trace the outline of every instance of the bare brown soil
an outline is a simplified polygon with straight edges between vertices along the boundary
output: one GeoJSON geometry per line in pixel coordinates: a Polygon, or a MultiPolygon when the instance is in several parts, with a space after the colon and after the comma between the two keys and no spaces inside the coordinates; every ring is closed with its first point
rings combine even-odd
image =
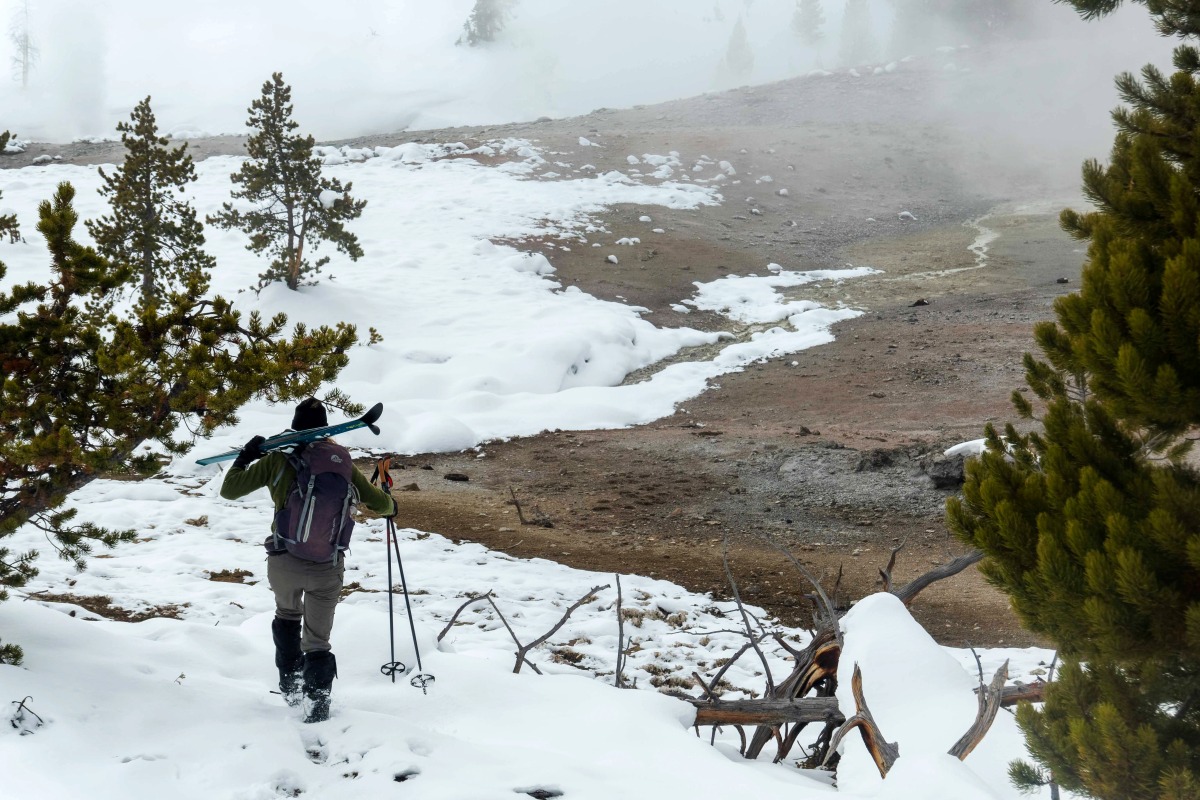
{"type": "MultiPolygon", "coordinates": [[[[1033,347],[1032,326],[1052,316],[1052,301],[1078,281],[1082,247],[1059,231],[1052,202],[1034,211],[1017,204],[1071,195],[1073,182],[1059,166],[1029,160],[997,171],[975,135],[960,135],[933,95],[943,96],[938,75],[917,75],[888,84],[853,83],[851,79],[802,80],[627,111],[600,110],[587,117],[520,125],[405,134],[401,139],[476,143],[507,136],[530,138],[574,167],[627,170],[626,155],[677,151],[686,166],[702,155],[732,161],[742,183],[724,185],[722,206],[688,211],[623,206],[604,213],[600,249],[531,239],[516,245],[547,254],[563,284],[644,308],[656,324],[750,333],[718,315],[672,311],[701,282],[730,274],[765,273],[768,262],[805,270],[867,264],[884,272],[871,278],[803,286],[796,296],[863,309],[864,315],[837,325],[835,342],[725,376],[669,418],[628,430],[546,433],[459,454],[428,454],[401,459],[403,524],[527,557],[545,557],[587,570],[640,572],[728,598],[723,542],[729,536],[729,562],[744,598],[795,624],[808,622],[810,588],[776,547],[790,550],[847,604],[881,587],[879,570],[902,544],[894,579],[901,584],[967,550],[946,528],[943,505],[956,488],[938,489],[925,471],[930,459],[952,444],[981,437],[985,422],[1011,420],[1010,394],[1022,385],[1021,356],[1033,347]],[[983,256],[973,250],[985,228],[998,234],[983,256]],[[610,246],[624,236],[642,238],[632,249],[610,246]],[[648,236],[643,214],[666,233],[648,236]],[[616,267],[603,260],[612,251],[621,257],[616,267]],[[582,135],[601,147],[580,147],[582,135]]],[[[940,642],[953,645],[1022,646],[1042,643],[1019,625],[1004,595],[987,585],[975,567],[922,593],[913,612],[940,642]]]]}
{"type": "MultiPolygon", "coordinates": [[[[965,70],[948,77],[933,64],[867,80],[842,76],[804,79],[631,110],[599,110],[583,118],[369,137],[349,144],[395,144],[410,140],[479,143],[506,137],[526,137],[570,166],[566,178],[629,168],[626,156],[677,151],[686,166],[702,156],[733,163],[739,174],[722,188],[723,204],[697,210],[617,207],[601,215],[603,249],[532,239],[516,245],[548,254],[563,285],[575,285],[599,297],[644,307],[655,324],[752,333],[715,314],[671,310],[693,292],[693,283],[732,274],[763,273],[772,261],[794,270],[869,265],[883,272],[867,279],[806,285],[795,296],[862,309],[862,317],[837,324],[835,342],[729,374],[664,420],[627,430],[546,433],[457,454],[425,454],[398,459],[394,473],[404,525],[486,545],[522,557],[545,557],[587,570],[637,572],[728,597],[723,540],[743,597],[793,624],[808,622],[808,587],[768,538],[794,552],[846,604],[880,588],[879,570],[902,543],[895,578],[900,584],[965,551],[944,524],[944,503],[957,489],[936,487],[927,473],[929,460],[951,444],[981,437],[984,423],[1012,418],[1009,395],[1021,386],[1021,355],[1032,348],[1032,326],[1052,317],[1051,302],[1078,282],[1082,248],[1059,231],[1049,203],[1033,211],[1018,204],[1073,196],[1076,167],[1027,153],[1015,161],[995,156],[1005,148],[955,114],[955,96],[987,96],[988,66],[985,52],[965,70]],[[998,234],[983,257],[971,250],[984,227],[998,234]],[[612,245],[621,236],[639,236],[641,244],[616,250],[612,245]],[[650,236],[643,214],[666,232],[650,236]],[[616,267],[603,261],[610,251],[622,256],[616,267]],[[580,135],[601,146],[583,148],[580,135]]],[[[922,593],[913,612],[938,640],[950,645],[1021,646],[1040,643],[1020,626],[1004,597],[971,569],[922,593]]],[[[80,164],[115,158],[112,145],[31,148],[23,160],[47,151],[80,164]]],[[[192,142],[197,156],[238,151],[239,139],[192,142]]]]}

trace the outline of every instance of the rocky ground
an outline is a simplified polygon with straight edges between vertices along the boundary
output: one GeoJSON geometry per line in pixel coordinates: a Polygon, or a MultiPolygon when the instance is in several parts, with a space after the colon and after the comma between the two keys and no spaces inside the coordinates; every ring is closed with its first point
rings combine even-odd
{"type": "MultiPolygon", "coordinates": [[[[507,137],[529,138],[576,166],[626,170],[628,154],[678,152],[686,165],[703,155],[735,165],[740,183],[725,185],[723,205],[691,211],[618,206],[597,219],[615,238],[643,235],[645,213],[667,233],[623,251],[620,265],[604,263],[602,251],[529,241],[518,246],[545,251],[562,280],[597,296],[645,307],[655,324],[725,330],[746,337],[724,317],[671,310],[693,292],[692,282],[757,272],[773,261],[793,270],[871,265],[883,273],[868,278],[800,287],[798,296],[862,309],[863,315],[835,326],[836,342],[729,375],[666,419],[636,429],[554,433],[486,445],[478,452],[406,456],[394,476],[403,493],[403,523],[526,557],[545,557],[586,569],[643,573],[727,597],[726,561],[746,598],[797,624],[808,620],[807,586],[775,545],[790,549],[846,604],[879,587],[879,569],[900,544],[895,580],[902,583],[965,551],[945,527],[943,508],[958,485],[942,485],[940,453],[948,446],[981,436],[985,422],[1012,419],[1009,395],[1021,386],[1021,355],[1032,347],[1031,326],[1052,316],[1052,301],[1076,287],[1084,248],[1058,230],[1055,214],[1075,196],[1077,165],[1028,151],[1014,161],[1001,132],[982,130],[958,100],[986,95],[992,76],[987,53],[956,54],[954,71],[940,58],[903,64],[893,75],[812,77],[624,111],[600,109],[582,118],[367,137],[347,143],[385,145],[414,140],[477,143],[507,137]],[[600,145],[581,151],[580,135],[600,145]]],[[[1028,645],[1037,641],[1020,627],[1004,599],[973,568],[921,594],[913,611],[940,642],[957,645],[1028,645]]],[[[119,158],[118,144],[35,146],[6,163],[18,166],[44,154],[84,164],[119,158]]],[[[240,139],[224,138],[191,143],[197,156],[240,151],[240,139]]]]}

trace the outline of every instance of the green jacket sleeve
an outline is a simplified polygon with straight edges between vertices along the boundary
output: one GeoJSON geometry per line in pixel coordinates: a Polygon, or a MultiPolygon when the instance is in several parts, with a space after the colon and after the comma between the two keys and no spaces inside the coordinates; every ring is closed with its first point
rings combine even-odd
{"type": "MultiPolygon", "coordinates": [[[[279,452],[270,452],[247,468],[231,466],[226,474],[220,490],[221,497],[231,500],[240,498],[260,488],[271,489],[272,498],[279,506],[275,484],[281,470],[290,469],[283,454],[279,452]]],[[[282,480],[278,481],[286,491],[291,482],[290,477],[286,482],[282,480]]]]}
{"type": "Polygon", "coordinates": [[[385,492],[371,484],[368,480],[359,470],[355,469],[351,480],[359,494],[360,502],[373,512],[382,516],[390,516],[395,513],[397,506],[393,498],[385,492]]]}

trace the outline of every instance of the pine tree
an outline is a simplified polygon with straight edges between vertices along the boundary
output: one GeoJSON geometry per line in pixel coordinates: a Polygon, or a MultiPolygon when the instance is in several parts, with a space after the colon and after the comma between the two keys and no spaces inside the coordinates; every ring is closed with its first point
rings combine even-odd
{"type": "Polygon", "coordinates": [[[792,20],[792,29],[796,36],[806,45],[814,47],[820,44],[824,39],[823,27],[826,21],[824,15],[821,0],[797,0],[792,20]]]}
{"type": "Polygon", "coordinates": [[[310,262],[304,248],[328,242],[355,261],[364,254],[356,236],[345,229],[345,223],[360,217],[366,202],[351,198],[352,185],[322,176],[321,161],[313,154],[314,138],[293,133],[300,126],[292,119],[291,88],[283,82],[281,73],[274,73],[250,108],[248,126],[255,131],[246,143],[249,159],[230,178],[237,187],[231,195],[254,206],[247,211],[226,202],[222,211],[208,220],[222,229],[239,228],[250,236],[249,250],[273,257],[268,269],[260,275],[258,289],[281,280],[292,290],[315,283],[315,276],[330,259],[329,255],[310,262]]]}
{"type": "MultiPolygon", "coordinates": [[[[1146,66],[1140,81],[1125,73],[1116,82],[1126,106],[1113,114],[1118,131],[1108,166],[1087,161],[1083,171],[1085,193],[1098,209],[1089,213],[1063,212],[1063,227],[1090,244],[1080,290],[1056,302],[1056,320],[1034,328],[1042,359],[1026,355],[1026,381],[1044,409],[1039,431],[1023,434],[1010,425],[1003,436],[988,426],[988,452],[970,466],[962,498],[948,505],[948,522],[959,536],[986,552],[983,574],[1009,594],[1023,622],[1058,645],[1067,665],[1040,711],[1027,706],[1017,715],[1033,757],[1044,770],[1016,764],[1013,776],[1028,786],[1048,777],[1070,790],[1102,798],[1144,797],[1171,800],[1200,797],[1200,474],[1186,459],[1200,412],[1200,50],[1188,43],[1176,48],[1172,77],[1146,66]]],[[[1200,3],[1151,3],[1160,31],[1185,37],[1200,34],[1200,3]]],[[[1069,0],[1087,17],[1110,11],[1118,4],[1104,0],[1069,0]]],[[[1034,405],[1014,392],[1017,413],[1033,420],[1034,405]]]]}
{"type": "Polygon", "coordinates": [[[846,0],[843,15],[841,34],[840,56],[843,64],[850,65],[867,62],[875,58],[877,47],[872,28],[868,0],[846,0]]]}
{"type": "Polygon", "coordinates": [[[134,267],[141,305],[160,302],[169,290],[181,288],[194,275],[201,281],[200,292],[206,291],[214,259],[203,251],[204,233],[193,207],[183,196],[189,184],[197,179],[192,159],[186,152],[187,144],[168,150],[169,139],[160,136],[148,96],[136,106],[129,121],[116,125],[127,153],[123,163],[111,176],[100,169],[103,185],[98,192],[109,201],[112,213],[86,223],[100,253],[108,259],[134,267]]]}
{"type": "MultiPolygon", "coordinates": [[[[156,458],[139,449],[144,442],[156,441],[176,455],[188,451],[195,436],[235,422],[237,410],[253,397],[285,402],[314,394],[347,364],[346,350],[357,341],[354,326],[310,330],[297,324],[288,336],[284,314],[265,322],[255,313],[244,321],[225,299],[204,297],[204,279],[194,270],[184,278],[182,287],[122,318],[96,311],[104,296],[124,285],[134,273],[133,267],[111,261],[72,238],[78,218],[73,206],[74,188],[62,183],[53,200],[40,205],[38,229],[49,244],[53,279],[46,284],[26,283],[0,294],[0,541],[28,524],[41,530],[60,556],[82,569],[95,542],[110,545],[133,538],[134,531],[117,531],[75,521],[76,510],[62,508],[69,494],[102,475],[118,473],[149,474],[160,468],[156,458]]],[[[0,547],[0,600],[6,588],[20,587],[36,574],[34,550],[14,555],[0,547]]],[[[21,651],[10,643],[0,650],[0,660],[19,660],[21,651]]],[[[335,393],[328,399],[352,413],[360,410],[335,393]]]]}
{"type": "Polygon", "coordinates": [[[511,17],[517,4],[517,0],[477,0],[464,26],[462,36],[456,41],[456,45],[478,46],[484,43],[493,42],[511,17]]]}
{"type": "Polygon", "coordinates": [[[726,53],[719,67],[720,82],[729,86],[736,86],[746,84],[752,76],[755,58],[742,18],[740,16],[732,29],[726,53]]]}

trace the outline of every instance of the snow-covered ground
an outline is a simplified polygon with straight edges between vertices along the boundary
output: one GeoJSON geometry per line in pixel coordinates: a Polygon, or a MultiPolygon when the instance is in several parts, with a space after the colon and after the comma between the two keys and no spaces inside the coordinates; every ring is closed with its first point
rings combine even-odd
{"type": "MultiPolygon", "coordinates": [[[[330,722],[308,726],[274,694],[270,622],[273,606],[258,541],[269,519],[264,503],[229,503],[215,499],[215,482],[158,481],[156,489],[95,486],[76,498],[99,518],[125,522],[137,516],[145,540],[94,562],[70,590],[82,594],[105,593],[116,604],[136,609],[147,603],[186,603],[177,619],[154,619],[134,624],[104,621],[68,604],[17,599],[0,606],[0,629],[28,651],[25,668],[0,667],[0,696],[28,702],[46,723],[27,736],[0,728],[0,760],[7,764],[4,795],[18,799],[379,797],[390,791],[414,798],[503,798],[544,788],[570,798],[710,798],[759,795],[810,798],[831,796],[828,775],[739,758],[731,730],[712,747],[690,729],[691,706],[653,691],[651,682],[713,674],[743,643],[732,607],[649,578],[622,577],[625,634],[632,650],[624,675],[638,690],[612,688],[617,640],[614,576],[579,572],[545,560],[522,561],[473,545],[455,546],[440,536],[401,530],[401,545],[425,671],[437,677],[428,694],[380,675],[378,667],[389,660],[385,549],[380,522],[358,529],[346,581],[362,586],[339,606],[334,636],[340,675],[334,686],[334,714],[330,722]],[[468,594],[490,590],[518,637],[527,642],[548,631],[572,602],[604,583],[609,585],[530,658],[545,674],[514,673],[512,640],[488,604],[476,604],[438,644],[436,636],[468,594]],[[246,569],[248,585],[208,581],[206,571],[246,569]],[[197,513],[209,517],[202,527],[182,521],[197,513]]],[[[962,764],[944,753],[975,718],[973,654],[939,648],[890,595],[864,600],[847,618],[846,663],[860,664],[872,712],[902,753],[890,778],[882,783],[856,737],[847,738],[840,774],[842,796],[991,798],[1017,796],[1002,777],[1008,760],[1023,754],[1012,717],[1003,711],[983,744],[962,764]]],[[[1030,680],[1045,651],[983,651],[987,675],[1007,658],[1014,676],[1030,680]]],[[[734,687],[762,691],[757,661],[744,657],[726,675],[734,687]]],[[[415,661],[400,596],[395,596],[398,657],[412,666],[415,661]]],[[[61,588],[65,573],[47,562],[46,582],[61,588]]],[[[785,675],[789,667],[778,651],[771,653],[773,674],[785,675]]]]}
{"type": "MultiPolygon", "coordinates": [[[[468,595],[489,590],[522,642],[541,636],[588,588],[616,581],[542,560],[524,561],[413,529],[400,532],[424,669],[438,678],[427,694],[379,674],[389,657],[385,548],[379,521],[358,528],[334,635],[340,673],[330,722],[307,727],[275,695],[269,623],[274,611],[259,543],[270,525],[266,495],[232,503],[218,498],[222,467],[198,468],[191,459],[285,427],[290,411],[256,404],[241,422],[146,482],[96,481],[71,498],[87,521],[139,531],[139,542],[97,555],[82,575],[45,556],[41,575],[0,609],[0,631],[27,650],[24,667],[0,666],[0,699],[28,702],[45,723],[25,737],[12,726],[0,729],[5,796],[40,799],[354,797],[484,798],[559,791],[566,798],[697,798],[779,794],[801,798],[833,794],[827,775],[738,758],[732,731],[713,746],[690,730],[691,707],[654,689],[686,686],[693,670],[708,679],[743,642],[730,607],[665,582],[626,574],[622,581],[631,649],[625,675],[638,690],[613,689],[617,634],[615,585],[602,590],[532,657],[545,674],[512,674],[513,647],[503,624],[486,604],[472,606],[439,644],[437,634],[468,595]],[[130,612],[164,609],[176,615],[132,624],[102,620],[70,603],[46,601],[46,593],[105,597],[130,612]],[[245,572],[245,584],[209,580],[225,570],[245,572]]],[[[548,235],[562,247],[597,247],[597,258],[622,250],[588,215],[611,203],[687,209],[719,201],[724,172],[716,165],[683,181],[583,171],[584,154],[539,152],[525,141],[492,144],[505,163],[486,167],[467,157],[441,158],[456,149],[414,145],[368,151],[326,151],[330,171],[371,202],[356,229],[367,255],[356,264],[336,257],[319,285],[292,292],[275,285],[257,296],[248,290],[260,268],[239,234],[210,231],[215,290],[234,296],[242,311],[285,312],[308,324],[346,320],[381,331],[383,344],[359,347],[338,385],[360,402],[384,401],[383,436],[348,435],[348,444],[404,452],[463,449],[493,439],[558,428],[631,426],[667,414],[714,377],[756,360],[828,342],[830,324],[859,312],[803,300],[803,287],[816,281],[871,280],[869,268],[809,274],[785,264],[703,285],[679,303],[726,313],[738,337],[657,327],[642,310],[598,299],[554,281],[552,262],[492,242],[548,235]],[[694,345],[720,345],[708,360],[680,359],[639,384],[620,385],[626,374],[694,345]]],[[[882,784],[855,736],[845,740],[840,793],[847,796],[992,798],[1017,796],[1003,777],[1007,762],[1024,754],[1010,714],[1002,713],[982,746],[963,765],[943,753],[974,719],[975,656],[937,646],[889,595],[865,600],[848,618],[845,663],[861,665],[871,707],[889,737],[900,741],[902,757],[882,784]]],[[[36,206],[62,179],[76,183],[82,216],[101,214],[95,169],[53,166],[0,173],[0,191],[24,224],[25,244],[0,244],[9,284],[46,277],[47,259],[34,227],[36,206]]],[[[202,214],[225,201],[235,158],[200,163],[194,199],[202,214]]],[[[1031,679],[1048,652],[983,651],[987,675],[1008,657],[1013,677],[1031,679]]],[[[759,666],[747,657],[727,673],[732,697],[763,690],[759,666]]],[[[414,664],[403,607],[396,596],[398,657],[414,664]]],[[[17,552],[44,543],[28,529],[4,542],[17,552]]],[[[786,654],[773,650],[772,673],[787,674],[786,654]]],[[[650,243],[657,225],[650,211],[641,240],[650,243]]],[[[643,164],[679,156],[631,153],[643,164]]]]}
{"type": "MultiPolygon", "coordinates": [[[[468,157],[440,158],[466,149],[412,144],[390,149],[327,151],[332,175],[353,182],[355,196],[369,199],[363,218],[352,224],[367,254],[356,263],[336,257],[317,286],[293,292],[276,283],[257,296],[249,290],[263,266],[245,251],[242,233],[209,230],[210,249],[220,265],[213,276],[213,290],[235,300],[242,311],[261,311],[266,319],[280,310],[309,325],[355,322],[365,341],[369,326],[383,334],[382,344],[358,347],[337,385],[362,404],[385,401],[382,437],[360,432],[346,437],[349,444],[407,453],[462,450],[487,440],[550,430],[612,428],[647,422],[672,413],[677,403],[701,393],[710,379],[753,361],[830,341],[829,325],[860,312],[783,300],[773,287],[858,278],[871,272],[866,268],[811,273],[784,271],[767,278],[731,277],[700,288],[680,302],[731,310],[731,329],[741,329],[745,304],[756,303],[755,328],[706,361],[675,363],[638,384],[620,385],[625,376],[688,347],[714,344],[729,335],[658,327],[636,307],[600,300],[554,281],[552,263],[545,257],[494,244],[491,240],[550,236],[562,248],[593,248],[597,259],[622,250],[613,236],[589,221],[588,213],[619,202],[685,209],[718,202],[724,175],[715,165],[680,182],[614,172],[596,175],[586,170],[586,153],[540,153],[525,141],[504,141],[484,151],[512,159],[492,169],[468,157]]],[[[12,284],[45,277],[48,267],[44,244],[34,229],[37,205],[64,179],[76,185],[80,215],[93,218],[104,211],[96,168],[53,166],[0,173],[3,204],[14,209],[24,226],[26,243],[0,245],[12,284]]],[[[227,198],[238,159],[216,158],[199,163],[194,195],[200,215],[215,212],[227,198]]],[[[208,450],[240,445],[254,432],[278,431],[291,417],[261,404],[247,408],[240,427],[219,433],[208,450]]],[[[651,220],[642,238],[650,246],[655,236],[651,220]]]]}

